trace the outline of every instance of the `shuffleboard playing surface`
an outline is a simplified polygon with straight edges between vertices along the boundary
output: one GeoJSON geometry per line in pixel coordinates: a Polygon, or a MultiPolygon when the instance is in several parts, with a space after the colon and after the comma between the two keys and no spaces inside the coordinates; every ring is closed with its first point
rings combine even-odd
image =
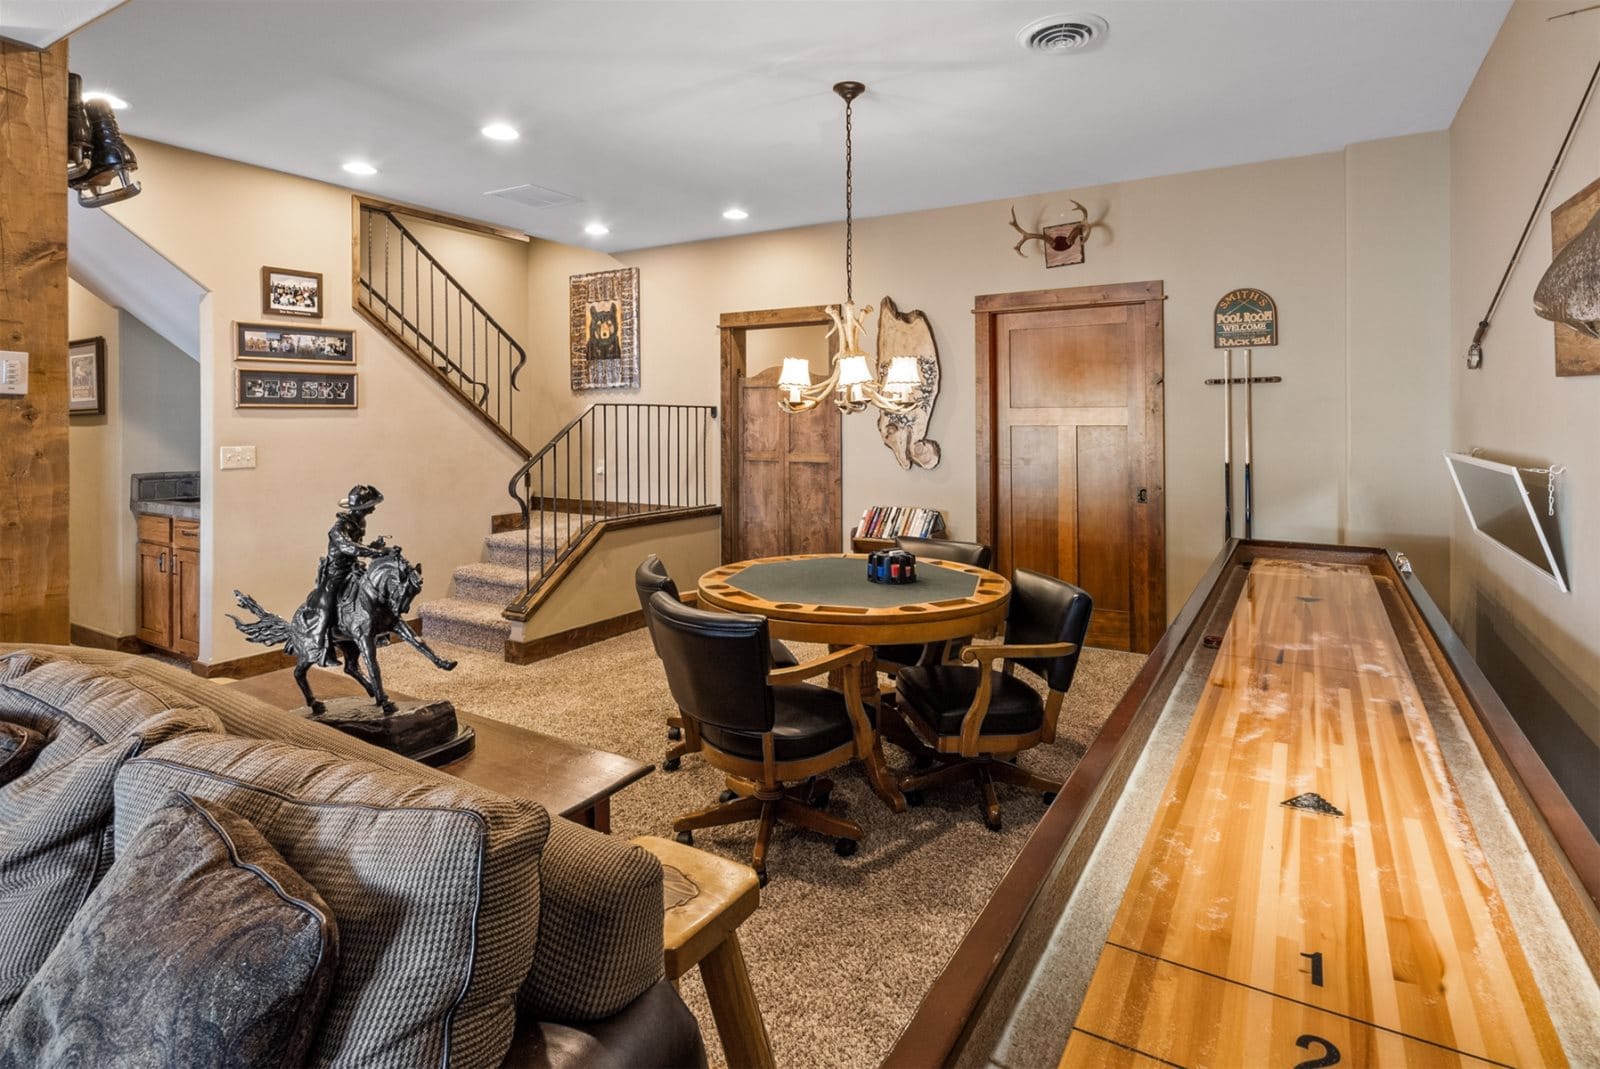
{"type": "Polygon", "coordinates": [[[1258,558],[1252,565],[1062,1057],[1062,1066],[1313,1067],[1334,1066],[1563,1066],[1568,1064],[1473,829],[1446,766],[1377,584],[1390,581],[1356,565],[1258,558]]]}

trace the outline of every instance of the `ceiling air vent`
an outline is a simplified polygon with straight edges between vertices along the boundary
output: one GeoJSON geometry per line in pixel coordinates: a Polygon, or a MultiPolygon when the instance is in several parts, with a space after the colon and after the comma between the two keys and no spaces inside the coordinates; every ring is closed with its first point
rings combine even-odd
{"type": "Polygon", "coordinates": [[[1108,24],[1104,18],[1090,14],[1051,16],[1030,22],[1018,32],[1017,39],[1022,46],[1030,51],[1051,55],[1062,55],[1089,50],[1102,42],[1108,31],[1108,24]]]}
{"type": "Polygon", "coordinates": [[[524,184],[486,192],[484,195],[502,198],[524,206],[541,209],[580,202],[580,197],[531,184],[524,184]]]}

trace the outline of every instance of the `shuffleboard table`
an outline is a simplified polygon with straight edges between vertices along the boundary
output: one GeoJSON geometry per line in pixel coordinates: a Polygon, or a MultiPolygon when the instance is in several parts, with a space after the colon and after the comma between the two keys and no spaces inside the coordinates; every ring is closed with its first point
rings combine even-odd
{"type": "Polygon", "coordinates": [[[1237,540],[1225,549],[1147,662],[900,1037],[885,1066],[1122,1067],[1535,1066],[1600,1065],[1600,848],[1408,568],[1381,550],[1237,540]]]}

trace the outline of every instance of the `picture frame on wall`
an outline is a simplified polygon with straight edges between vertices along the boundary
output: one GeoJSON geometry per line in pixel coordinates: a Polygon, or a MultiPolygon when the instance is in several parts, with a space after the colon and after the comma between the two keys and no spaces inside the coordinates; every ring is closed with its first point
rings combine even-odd
{"type": "Polygon", "coordinates": [[[355,330],[248,323],[235,323],[235,356],[237,360],[353,365],[356,361],[355,330]]]}
{"type": "Polygon", "coordinates": [[[104,337],[97,337],[68,342],[69,395],[69,414],[73,416],[105,415],[106,346],[104,337]]]}
{"type": "Polygon", "coordinates": [[[639,323],[639,268],[625,269],[574,275],[569,278],[569,305],[571,390],[639,388],[640,382],[639,323]]]}
{"type": "Polygon", "coordinates": [[[304,371],[270,368],[242,368],[235,368],[235,408],[352,410],[359,407],[357,372],[304,371]]]}
{"type": "Polygon", "coordinates": [[[320,318],[323,313],[323,278],[322,273],[265,266],[261,268],[262,286],[263,314],[320,318]]]}

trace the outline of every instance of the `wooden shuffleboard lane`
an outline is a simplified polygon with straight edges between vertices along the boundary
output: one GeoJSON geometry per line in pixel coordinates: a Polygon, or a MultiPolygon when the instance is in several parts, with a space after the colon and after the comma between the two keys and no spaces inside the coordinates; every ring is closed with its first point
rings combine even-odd
{"type": "Polygon", "coordinates": [[[1358,566],[1257,559],[1253,564],[1065,1050],[1061,1066],[1155,1066],[1311,1069],[1328,1066],[1564,1066],[1568,1064],[1426,716],[1372,573],[1358,566]]]}

